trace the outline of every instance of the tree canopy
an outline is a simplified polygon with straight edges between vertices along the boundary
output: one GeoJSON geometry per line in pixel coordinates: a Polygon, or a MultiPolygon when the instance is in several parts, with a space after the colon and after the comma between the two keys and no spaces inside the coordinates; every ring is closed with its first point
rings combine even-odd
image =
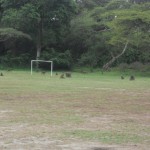
{"type": "Polygon", "coordinates": [[[75,57],[80,57],[80,61],[89,64],[90,61],[92,64],[94,59],[97,62],[96,65],[103,65],[111,58],[112,54],[116,55],[121,52],[127,41],[129,42],[127,50],[125,54],[119,62],[123,62],[130,63],[136,61],[147,62],[150,60],[150,56],[149,51],[150,45],[149,41],[150,37],[150,31],[149,33],[150,25],[150,10],[149,3],[135,4],[129,3],[129,1],[117,0],[113,0],[103,5],[97,5],[91,9],[86,9],[78,16],[72,21],[72,31],[70,37],[68,38],[70,42],[69,42],[72,49],[75,54],[79,54],[75,57]],[[74,52],[78,49],[78,53],[74,52]],[[146,53],[147,57],[144,57],[146,53]]]}
{"type": "MultiPolygon", "coordinates": [[[[149,43],[150,35],[150,2],[147,0],[84,0],[24,0],[17,0],[13,1],[11,0],[0,0],[0,47],[1,58],[6,57],[8,51],[17,51],[17,42],[20,42],[19,55],[25,54],[29,55],[28,60],[35,58],[49,59],[56,61],[58,66],[65,61],[67,66],[77,65],[87,65],[91,67],[101,67],[107,63],[113,57],[119,56],[127,43],[127,48],[121,57],[117,57],[119,59],[113,65],[121,63],[131,63],[137,61],[144,63],[148,63],[150,60],[150,41],[149,43]],[[12,38],[13,45],[8,48],[4,40],[12,38]],[[28,51],[23,50],[28,48],[28,51]]],[[[13,57],[19,57],[14,53],[13,57]]],[[[10,40],[6,41],[10,43],[10,40]]]]}

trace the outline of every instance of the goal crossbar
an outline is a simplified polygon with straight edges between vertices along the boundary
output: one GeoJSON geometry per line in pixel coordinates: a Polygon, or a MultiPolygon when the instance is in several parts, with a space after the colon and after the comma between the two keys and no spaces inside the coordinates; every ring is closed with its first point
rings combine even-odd
{"type": "Polygon", "coordinates": [[[31,60],[31,76],[33,72],[33,62],[44,62],[51,63],[51,75],[52,77],[53,67],[53,61],[49,61],[41,60],[31,60]]]}

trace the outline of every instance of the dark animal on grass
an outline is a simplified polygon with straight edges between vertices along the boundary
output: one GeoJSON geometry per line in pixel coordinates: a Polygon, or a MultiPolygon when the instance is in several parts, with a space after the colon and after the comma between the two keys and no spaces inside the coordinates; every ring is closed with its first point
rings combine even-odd
{"type": "Polygon", "coordinates": [[[44,75],[47,73],[44,71],[40,72],[44,75]]]}
{"type": "Polygon", "coordinates": [[[12,68],[8,68],[7,71],[12,71],[13,69],[12,68]]]}
{"type": "Polygon", "coordinates": [[[54,74],[57,75],[58,75],[58,73],[54,74]]]}
{"type": "Polygon", "coordinates": [[[66,77],[71,78],[71,73],[69,72],[64,73],[66,74],[66,77]]]}
{"type": "Polygon", "coordinates": [[[80,73],[85,74],[89,73],[88,72],[81,70],[80,73]]]}
{"type": "Polygon", "coordinates": [[[65,78],[63,73],[62,75],[61,73],[60,78],[63,79],[65,78]]]}
{"type": "Polygon", "coordinates": [[[132,81],[136,79],[135,78],[132,74],[130,77],[131,82],[132,81]]]}
{"type": "Polygon", "coordinates": [[[2,72],[1,71],[0,76],[4,76],[2,72]]]}
{"type": "Polygon", "coordinates": [[[124,76],[121,76],[122,81],[124,78],[124,76]]]}

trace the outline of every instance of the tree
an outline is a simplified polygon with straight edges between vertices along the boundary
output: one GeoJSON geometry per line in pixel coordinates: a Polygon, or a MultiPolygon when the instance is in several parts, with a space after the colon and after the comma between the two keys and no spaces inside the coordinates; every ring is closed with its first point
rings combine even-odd
{"type": "Polygon", "coordinates": [[[44,0],[46,1],[40,0],[25,0],[21,1],[17,0],[16,1],[6,0],[2,0],[2,5],[4,10],[4,14],[2,18],[2,25],[8,27],[12,27],[16,29],[18,29],[30,35],[35,43],[36,47],[37,54],[36,55],[36,59],[39,59],[41,52],[42,47],[49,44],[50,43],[46,43],[47,39],[51,38],[49,33],[52,32],[56,35],[59,27],[60,32],[60,28],[67,27],[69,24],[72,14],[75,13],[75,2],[72,0],[44,0]],[[44,32],[44,37],[43,35],[44,32]]]}
{"type": "Polygon", "coordinates": [[[17,39],[21,38],[25,38],[29,40],[33,40],[32,39],[29,35],[24,33],[20,31],[18,31],[12,28],[0,28],[0,41],[14,40],[17,39]]]}
{"type": "MultiPolygon", "coordinates": [[[[131,9],[114,10],[112,15],[114,16],[114,18],[106,24],[108,25],[111,30],[111,37],[109,41],[109,44],[113,46],[111,47],[118,47],[118,49],[128,41],[129,43],[130,48],[133,48],[140,53],[138,54],[142,55],[147,48],[150,47],[150,44],[148,44],[148,40],[149,32],[148,34],[150,19],[150,11],[145,7],[147,5],[140,5],[136,6],[132,5],[131,9]],[[144,44],[145,46],[142,45],[144,44]]],[[[104,16],[108,18],[110,15],[111,14],[106,13],[104,16]]],[[[115,53],[118,53],[115,48],[114,54],[115,53]]],[[[113,52],[114,51],[111,51],[111,55],[113,52]]],[[[136,58],[140,60],[141,62],[140,58],[136,58]]],[[[146,59],[145,57],[145,61],[147,61],[146,59]]]]}
{"type": "Polygon", "coordinates": [[[149,56],[148,50],[150,46],[148,41],[149,33],[149,20],[150,16],[149,7],[149,3],[137,4],[133,4],[128,1],[124,0],[113,0],[103,6],[99,5],[94,5],[89,9],[84,9],[72,22],[72,30],[71,34],[68,39],[70,48],[73,49],[73,55],[83,63],[83,62],[87,62],[87,64],[92,64],[92,56],[96,56],[94,60],[98,59],[96,65],[102,65],[106,68],[110,67],[116,60],[120,61],[124,61],[128,63],[135,61],[140,61],[147,62],[149,58],[145,56],[145,52],[149,56]]]}
{"type": "Polygon", "coordinates": [[[115,56],[111,53],[112,59],[110,61],[103,65],[103,70],[105,70],[105,71],[109,69],[112,64],[120,57],[124,54],[127,48],[129,42],[127,41],[121,53],[120,53],[115,56]]]}

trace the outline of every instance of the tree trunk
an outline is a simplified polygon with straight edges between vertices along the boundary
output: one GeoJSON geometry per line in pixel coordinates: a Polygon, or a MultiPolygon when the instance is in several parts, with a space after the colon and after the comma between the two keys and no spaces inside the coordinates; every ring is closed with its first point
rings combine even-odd
{"type": "MultiPolygon", "coordinates": [[[[37,39],[37,51],[36,60],[39,60],[41,54],[42,42],[42,33],[43,35],[42,31],[43,27],[42,16],[38,24],[38,28],[37,39]]],[[[39,64],[37,61],[36,66],[37,70],[39,68],[39,64]]]]}
{"type": "Polygon", "coordinates": [[[110,61],[103,65],[103,71],[107,71],[114,62],[125,53],[126,50],[129,42],[127,41],[124,48],[121,53],[116,56],[113,56],[113,54],[111,54],[112,58],[110,61]]]}
{"type": "Polygon", "coordinates": [[[42,20],[40,20],[38,25],[38,29],[37,42],[37,54],[36,59],[38,60],[40,57],[42,44],[42,20]]]}

